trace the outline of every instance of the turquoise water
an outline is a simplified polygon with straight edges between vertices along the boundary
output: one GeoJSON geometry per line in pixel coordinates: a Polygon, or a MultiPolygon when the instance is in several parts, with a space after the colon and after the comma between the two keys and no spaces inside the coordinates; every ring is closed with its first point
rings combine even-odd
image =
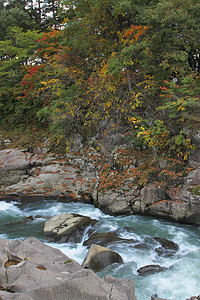
{"type": "Polygon", "coordinates": [[[44,201],[27,203],[22,205],[16,202],[9,203],[2,201],[0,203],[0,238],[7,238],[12,239],[19,238],[23,239],[29,236],[33,236],[50,245],[61,250],[61,251],[81,264],[87,252],[87,248],[83,245],[83,241],[88,238],[87,233],[83,238],[82,242],[77,244],[70,243],[64,244],[49,243],[43,236],[43,230],[44,224],[47,219],[60,213],[67,212],[77,213],[94,218],[99,220],[96,230],[98,232],[116,231],[120,237],[130,240],[130,239],[137,240],[137,243],[145,243],[148,247],[140,249],[134,248],[135,243],[117,243],[107,246],[117,252],[122,256],[124,263],[109,266],[97,275],[102,276],[108,274],[120,278],[131,278],[134,282],[136,295],[138,300],[150,300],[152,295],[156,293],[159,297],[177,300],[184,300],[188,297],[200,294],[200,249],[199,245],[200,235],[200,228],[192,226],[171,223],[149,217],[135,216],[125,216],[113,217],[102,213],[99,209],[95,208],[91,205],[78,203],[61,203],[54,201],[44,201]],[[179,245],[179,249],[174,256],[168,257],[159,257],[154,249],[159,246],[153,237],[160,237],[170,239],[179,245]],[[168,268],[163,272],[146,276],[139,276],[137,271],[139,268],[149,264],[157,264],[168,268]],[[12,224],[7,224],[10,222],[23,220],[30,215],[37,217],[32,222],[12,224]]]}

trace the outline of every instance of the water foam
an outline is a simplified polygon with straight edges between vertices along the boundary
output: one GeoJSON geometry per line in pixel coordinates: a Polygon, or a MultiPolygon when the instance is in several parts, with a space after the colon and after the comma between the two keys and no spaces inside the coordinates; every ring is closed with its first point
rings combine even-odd
{"type": "MultiPolygon", "coordinates": [[[[107,246],[117,252],[123,257],[124,264],[116,264],[109,266],[100,273],[104,276],[107,274],[121,278],[130,278],[134,281],[136,292],[137,300],[149,300],[153,294],[157,293],[159,297],[177,300],[183,300],[194,295],[200,294],[199,282],[200,278],[199,270],[200,268],[200,251],[199,247],[200,229],[185,225],[168,223],[167,221],[157,220],[149,217],[135,216],[114,217],[104,214],[98,209],[89,204],[73,203],[61,203],[54,201],[47,201],[27,204],[26,208],[19,209],[16,202],[8,202],[0,201],[0,210],[1,220],[10,218],[16,220],[16,215],[22,219],[27,215],[40,216],[32,222],[23,226],[14,227],[12,231],[8,234],[0,231],[0,238],[14,238],[18,235],[25,236],[25,232],[31,235],[35,234],[36,238],[44,239],[43,232],[43,228],[45,219],[64,212],[76,213],[100,220],[94,229],[100,232],[116,231],[120,237],[129,240],[133,239],[139,242],[148,244],[149,248],[140,249],[133,248],[136,242],[130,243],[118,243],[107,246]],[[172,240],[179,245],[179,249],[172,257],[159,257],[154,249],[159,246],[153,238],[156,236],[172,240]],[[138,276],[137,269],[149,264],[157,264],[169,268],[165,271],[160,273],[142,277],[138,276]],[[16,229],[23,231],[15,233],[16,229]],[[33,229],[34,225],[38,228],[33,229]]],[[[65,254],[76,261],[81,264],[88,250],[82,243],[75,244],[71,243],[60,244],[54,243],[47,243],[52,246],[59,249],[65,254]]],[[[86,230],[83,240],[88,238],[86,230]]]]}
{"type": "Polygon", "coordinates": [[[80,264],[83,262],[84,257],[85,257],[87,252],[87,248],[80,243],[75,244],[71,243],[62,244],[54,243],[47,243],[52,247],[58,249],[63,253],[80,264]]]}
{"type": "Polygon", "coordinates": [[[22,211],[16,206],[19,203],[17,202],[12,201],[14,202],[12,202],[0,201],[0,214],[1,216],[5,215],[13,217],[19,216],[23,216],[24,215],[22,211]]]}

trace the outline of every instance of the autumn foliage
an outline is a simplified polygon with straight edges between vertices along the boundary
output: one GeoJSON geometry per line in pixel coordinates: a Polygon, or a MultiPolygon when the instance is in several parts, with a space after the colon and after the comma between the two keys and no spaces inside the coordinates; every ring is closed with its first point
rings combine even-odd
{"type": "MultiPolygon", "coordinates": [[[[195,147],[192,138],[199,127],[199,116],[196,112],[200,109],[199,94],[199,44],[191,35],[195,37],[199,36],[199,30],[197,14],[194,6],[199,6],[199,1],[191,1],[190,9],[185,0],[180,6],[178,1],[143,1],[139,4],[120,0],[116,1],[108,0],[98,1],[90,0],[86,1],[80,0],[75,6],[73,1],[60,1],[60,9],[57,13],[62,15],[63,23],[52,26],[42,33],[35,32],[36,39],[34,48],[27,52],[26,60],[22,60],[18,69],[20,74],[12,92],[12,114],[14,120],[27,116],[27,123],[33,120],[39,124],[48,124],[50,129],[60,142],[67,143],[67,138],[74,133],[82,135],[84,142],[100,133],[103,137],[113,127],[113,134],[121,134],[129,145],[143,150],[148,149],[155,155],[186,161],[190,153],[195,147]]],[[[12,56],[14,51],[6,39],[8,54],[1,54],[1,65],[4,69],[9,68],[9,63],[14,62],[9,72],[10,76],[15,65],[14,61],[19,55],[12,56]]],[[[117,184],[123,184],[123,176],[109,166],[105,166],[106,178],[117,178],[117,184]],[[110,173],[106,172],[111,168],[110,173]]],[[[135,170],[131,176],[140,176],[139,181],[143,182],[142,175],[134,174],[135,170]]],[[[1,94],[5,96],[5,85],[1,90],[1,94]]],[[[3,41],[0,49],[3,53],[3,41]]]]}

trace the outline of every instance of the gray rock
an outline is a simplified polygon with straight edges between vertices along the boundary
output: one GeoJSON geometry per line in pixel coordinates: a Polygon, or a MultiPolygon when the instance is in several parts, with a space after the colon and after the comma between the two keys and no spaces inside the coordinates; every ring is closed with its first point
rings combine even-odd
{"type": "Polygon", "coordinates": [[[121,243],[126,242],[126,243],[130,242],[134,242],[134,240],[129,240],[118,237],[118,235],[114,232],[107,232],[105,233],[95,233],[90,236],[89,239],[84,242],[83,245],[87,246],[91,246],[93,244],[99,245],[103,246],[108,245],[112,243],[121,243]]]}
{"type": "Polygon", "coordinates": [[[172,213],[175,218],[179,221],[183,220],[185,223],[189,223],[193,224],[200,225],[200,167],[189,173],[186,179],[185,183],[180,192],[179,198],[179,202],[181,203],[176,203],[173,208],[173,212],[172,213]]]}
{"type": "Polygon", "coordinates": [[[0,300],[34,300],[33,298],[28,295],[21,293],[22,294],[18,293],[13,292],[15,293],[13,293],[5,291],[0,291],[0,300]]]}
{"type": "Polygon", "coordinates": [[[6,226],[14,226],[20,224],[24,224],[30,222],[32,222],[35,218],[36,217],[29,215],[31,216],[29,216],[24,219],[19,221],[15,221],[6,223],[6,226]]]}
{"type": "Polygon", "coordinates": [[[187,300],[200,300],[200,295],[198,296],[193,296],[190,298],[185,299],[187,300]]]}
{"type": "MultiPolygon", "coordinates": [[[[113,298],[116,297],[116,299],[120,300],[120,295],[118,293],[118,289],[129,297],[129,299],[132,299],[133,295],[133,292],[134,288],[132,280],[128,279],[123,279],[123,280],[116,278],[113,277],[109,275],[108,275],[104,277],[104,280],[109,283],[113,286],[112,295],[113,298]]],[[[136,300],[135,296],[134,299],[136,300]]]]}
{"type": "Polygon", "coordinates": [[[173,299],[168,299],[160,298],[156,296],[151,296],[151,300],[171,300],[173,299]]]}
{"type": "Polygon", "coordinates": [[[18,183],[26,174],[28,166],[28,161],[24,152],[22,151],[17,150],[13,149],[8,149],[0,151],[0,166],[1,170],[0,175],[0,186],[7,186],[18,183]]]}
{"type": "Polygon", "coordinates": [[[129,214],[131,213],[131,209],[130,204],[127,200],[125,196],[122,192],[123,191],[118,191],[114,192],[110,190],[107,191],[103,193],[98,192],[98,202],[96,203],[100,209],[106,213],[114,215],[125,214],[129,214]]]}
{"type": "Polygon", "coordinates": [[[156,211],[161,214],[165,214],[169,213],[169,208],[164,206],[163,207],[163,202],[161,202],[162,200],[167,199],[167,197],[164,186],[163,188],[155,184],[149,184],[141,190],[141,208],[142,212],[148,211],[152,211],[153,214],[156,206],[156,211]]]}
{"type": "Polygon", "coordinates": [[[97,181],[95,170],[95,165],[91,163],[86,163],[84,158],[76,159],[76,164],[73,159],[74,166],[65,158],[61,157],[55,157],[55,155],[42,153],[36,154],[17,149],[7,149],[0,151],[0,166],[1,170],[0,175],[0,195],[7,197],[11,196],[14,194],[20,196],[29,196],[33,197],[38,196],[47,196],[60,197],[75,200],[80,199],[86,202],[91,202],[91,194],[95,195],[97,194],[95,188],[97,181]]]}
{"type": "Polygon", "coordinates": [[[136,243],[138,244],[134,245],[134,248],[137,249],[144,250],[151,249],[151,246],[149,244],[145,243],[136,243]]]}
{"type": "Polygon", "coordinates": [[[168,250],[162,247],[159,247],[155,249],[156,253],[160,256],[165,257],[170,257],[175,255],[176,253],[176,251],[172,250],[168,250]]]}
{"type": "Polygon", "coordinates": [[[174,242],[167,239],[158,237],[154,237],[154,240],[160,243],[162,247],[168,250],[172,250],[177,251],[179,248],[178,244],[174,243],[174,242]]]}
{"type": "Polygon", "coordinates": [[[137,270],[137,272],[138,272],[140,276],[148,275],[156,273],[161,272],[167,269],[166,267],[162,267],[159,265],[148,265],[143,267],[142,267],[137,270]]]}
{"type": "MultiPolygon", "coordinates": [[[[76,156],[70,153],[62,157],[42,150],[37,153],[32,153],[17,149],[8,149],[0,151],[0,198],[12,198],[17,196],[21,198],[34,197],[42,197],[58,199],[62,198],[66,201],[83,201],[87,203],[92,203],[106,213],[113,215],[126,214],[141,214],[148,215],[184,223],[200,225],[200,181],[199,148],[191,156],[191,161],[195,162],[194,167],[196,169],[189,173],[187,177],[183,179],[182,186],[177,189],[175,186],[161,187],[152,183],[147,185],[141,190],[137,187],[134,177],[130,177],[124,178],[123,185],[114,189],[102,190],[98,189],[100,181],[99,174],[102,167],[101,162],[101,154],[96,151],[93,147],[89,147],[86,152],[82,149],[81,138],[74,136],[74,141],[70,145],[75,149],[81,148],[82,154],[76,156]]],[[[118,164],[119,158],[116,150],[113,148],[112,155],[116,164],[118,164]]],[[[128,172],[135,167],[135,158],[130,165],[125,166],[128,172]]],[[[163,161],[160,167],[164,168],[163,161]]],[[[123,163],[119,167],[123,169],[123,163]]],[[[137,164],[142,163],[139,160],[137,164]]]]}
{"type": "Polygon", "coordinates": [[[89,217],[86,217],[81,215],[70,213],[63,213],[56,216],[45,222],[44,231],[44,235],[49,238],[56,242],[79,242],[82,240],[82,236],[86,228],[87,228],[91,225],[94,225],[97,221],[98,220],[93,220],[89,217]]]}
{"type": "Polygon", "coordinates": [[[0,278],[1,286],[5,289],[0,291],[0,297],[5,300],[10,300],[14,299],[21,300],[36,300],[40,299],[45,300],[95,300],[99,299],[128,300],[136,300],[133,283],[131,280],[122,279],[122,280],[109,277],[102,279],[97,276],[92,270],[85,270],[77,263],[58,250],[42,243],[34,238],[28,238],[24,241],[18,240],[10,240],[0,239],[0,278]],[[9,257],[17,259],[20,263],[4,266],[9,257]],[[7,292],[8,289],[12,289],[12,293],[7,292]]]}
{"type": "Polygon", "coordinates": [[[200,146],[198,149],[194,150],[192,154],[190,155],[189,162],[189,166],[192,167],[198,167],[200,164],[200,148],[199,150],[200,146]]]}
{"type": "Polygon", "coordinates": [[[114,263],[122,263],[123,261],[120,255],[117,253],[107,248],[103,247],[99,245],[92,245],[89,250],[82,264],[83,267],[88,269],[92,269],[93,271],[97,272],[114,263]]]}

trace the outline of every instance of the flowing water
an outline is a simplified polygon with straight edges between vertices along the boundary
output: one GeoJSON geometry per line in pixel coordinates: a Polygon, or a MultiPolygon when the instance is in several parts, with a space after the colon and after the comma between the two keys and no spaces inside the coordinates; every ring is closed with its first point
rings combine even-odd
{"type": "Polygon", "coordinates": [[[97,274],[101,277],[107,274],[120,278],[131,278],[134,282],[136,295],[138,300],[150,300],[152,295],[156,294],[160,297],[176,300],[184,300],[188,297],[200,294],[200,249],[199,245],[200,233],[200,228],[192,226],[171,223],[149,217],[137,216],[123,216],[115,217],[106,215],[96,208],[91,205],[79,203],[62,203],[54,201],[48,201],[30,202],[26,204],[22,204],[15,202],[9,202],[0,201],[0,238],[6,238],[13,239],[18,238],[23,239],[29,236],[33,236],[48,244],[59,249],[64,253],[81,264],[87,252],[87,248],[83,245],[83,241],[88,238],[86,233],[82,242],[77,244],[70,243],[62,244],[50,243],[43,237],[43,229],[46,219],[54,216],[60,213],[69,212],[81,214],[99,220],[96,232],[103,232],[116,231],[120,237],[130,241],[126,243],[115,243],[107,247],[117,252],[122,256],[124,263],[111,265],[97,274]],[[158,237],[170,239],[179,245],[179,249],[174,256],[166,257],[159,257],[154,249],[159,246],[153,237],[158,237]],[[167,268],[165,271],[155,274],[143,276],[138,275],[137,269],[148,264],[158,264],[167,268]],[[32,222],[11,224],[6,224],[10,222],[23,220],[30,215],[37,216],[32,222]],[[136,243],[144,243],[149,247],[135,248],[135,242],[130,242],[131,239],[139,241],[136,243]]]}

